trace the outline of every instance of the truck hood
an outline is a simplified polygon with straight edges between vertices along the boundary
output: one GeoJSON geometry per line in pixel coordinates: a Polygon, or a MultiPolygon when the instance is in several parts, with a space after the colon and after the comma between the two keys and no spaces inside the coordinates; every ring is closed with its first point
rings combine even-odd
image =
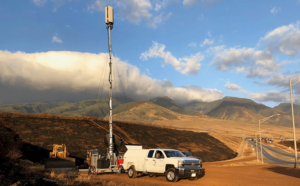
{"type": "Polygon", "coordinates": [[[180,161],[184,161],[189,160],[187,161],[191,160],[193,161],[197,160],[198,162],[198,159],[186,157],[169,157],[172,159],[176,159],[180,161]]]}

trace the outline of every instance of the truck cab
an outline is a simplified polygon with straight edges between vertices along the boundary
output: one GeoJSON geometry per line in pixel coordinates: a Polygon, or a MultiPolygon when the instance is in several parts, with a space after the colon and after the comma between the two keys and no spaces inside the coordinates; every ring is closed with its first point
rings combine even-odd
{"type": "Polygon", "coordinates": [[[176,181],[180,178],[188,178],[191,180],[195,180],[201,176],[202,172],[202,160],[198,159],[185,157],[180,151],[173,149],[142,149],[142,147],[131,147],[127,145],[127,151],[124,155],[124,159],[123,166],[124,170],[128,172],[129,179],[130,178],[136,177],[138,173],[149,174],[149,176],[158,175],[165,175],[167,180],[168,181],[172,182],[176,181]]]}

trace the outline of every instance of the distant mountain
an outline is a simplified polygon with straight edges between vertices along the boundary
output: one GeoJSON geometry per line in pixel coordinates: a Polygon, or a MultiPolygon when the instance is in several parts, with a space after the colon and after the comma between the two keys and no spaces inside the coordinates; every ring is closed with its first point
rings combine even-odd
{"type": "Polygon", "coordinates": [[[157,97],[149,101],[151,102],[162,107],[164,107],[168,109],[181,114],[190,115],[200,115],[202,114],[197,111],[193,110],[186,110],[179,106],[175,101],[170,98],[166,96],[162,97],[157,97]]]}
{"type": "Polygon", "coordinates": [[[206,114],[219,105],[222,101],[223,100],[216,100],[218,101],[208,102],[203,102],[195,101],[182,105],[182,107],[184,110],[188,110],[200,112],[206,114]]]}
{"type": "Polygon", "coordinates": [[[217,118],[222,119],[232,120],[246,122],[255,122],[263,116],[265,116],[263,115],[269,116],[277,113],[274,111],[269,109],[272,109],[262,104],[259,104],[249,99],[245,99],[229,97],[224,97],[219,103],[216,107],[212,109],[207,113],[206,113],[208,116],[217,118]],[[268,114],[266,113],[269,112],[268,114]]]}
{"type": "MultiPolygon", "coordinates": [[[[210,102],[194,102],[184,105],[184,109],[192,109],[195,111],[201,111],[207,115],[214,118],[244,122],[253,123],[257,123],[259,119],[260,119],[276,114],[281,114],[280,116],[271,118],[271,119],[265,122],[270,123],[277,125],[291,126],[291,118],[289,114],[283,111],[268,107],[262,104],[257,103],[252,100],[248,99],[232,97],[224,97],[224,98],[216,101],[210,102]]],[[[300,126],[300,117],[295,117],[296,125],[300,126]]]]}
{"type": "MultiPolygon", "coordinates": [[[[275,117],[265,122],[276,125],[291,126],[292,123],[289,104],[281,104],[274,108],[271,108],[248,99],[232,97],[225,97],[222,99],[211,102],[192,102],[185,105],[179,105],[174,101],[168,97],[164,97],[157,97],[149,102],[145,101],[135,101],[123,99],[117,99],[113,98],[113,113],[119,120],[128,120],[150,122],[156,120],[169,120],[178,119],[178,113],[180,114],[203,117],[211,117],[221,119],[252,123],[257,123],[259,119],[261,119],[276,114],[282,114],[278,117],[275,117]]],[[[0,111],[13,111],[29,113],[41,113],[46,112],[51,114],[75,116],[76,115],[99,117],[106,117],[109,112],[108,103],[108,98],[104,98],[100,100],[93,99],[74,102],[63,102],[43,103],[45,102],[0,105],[0,111]]],[[[294,105],[296,126],[300,126],[300,105],[294,105]]]]}
{"type": "MultiPolygon", "coordinates": [[[[277,106],[273,108],[275,109],[280,110],[285,112],[291,114],[291,103],[282,103],[277,106]]],[[[294,115],[296,115],[300,116],[300,105],[293,104],[294,111],[294,115]]]]}
{"type": "Polygon", "coordinates": [[[246,110],[249,112],[253,112],[253,114],[257,114],[265,116],[269,116],[273,114],[276,114],[275,110],[262,104],[257,103],[250,99],[241,98],[231,97],[224,97],[223,99],[219,100],[219,104],[207,113],[210,116],[215,117],[219,116],[220,118],[220,113],[222,113],[222,111],[226,111],[227,114],[225,115],[230,116],[234,114],[235,114],[235,109],[246,110]]]}

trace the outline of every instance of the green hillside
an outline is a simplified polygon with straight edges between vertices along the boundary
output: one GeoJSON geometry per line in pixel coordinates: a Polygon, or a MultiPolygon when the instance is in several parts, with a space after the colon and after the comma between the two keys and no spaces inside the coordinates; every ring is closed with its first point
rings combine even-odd
{"type": "Polygon", "coordinates": [[[8,111],[15,112],[15,111],[27,113],[42,113],[47,111],[48,110],[53,108],[62,106],[69,103],[70,102],[52,102],[48,103],[44,102],[36,102],[34,103],[26,103],[14,104],[0,105],[0,111],[8,111]]]}
{"type": "MultiPolygon", "coordinates": [[[[16,104],[0,105],[0,111],[22,112],[25,113],[42,113],[46,112],[51,114],[62,115],[68,115],[70,116],[81,115],[99,117],[105,117],[108,112],[108,98],[102,98],[101,100],[97,99],[86,100],[75,102],[59,102],[47,103],[43,102],[29,103],[16,104]]],[[[124,103],[125,99],[114,99],[113,97],[113,108],[122,103],[124,103]]]]}
{"type": "MultiPolygon", "coordinates": [[[[115,120],[126,121],[149,122],[148,123],[154,122],[152,121],[156,120],[166,120],[164,119],[170,120],[174,120],[178,119],[177,114],[177,113],[172,111],[168,109],[147,101],[135,101],[137,102],[133,102],[126,104],[122,104],[117,107],[113,109],[113,116],[115,120]]],[[[106,119],[108,119],[108,116],[106,116],[106,119]]]]}
{"type": "Polygon", "coordinates": [[[170,98],[166,96],[163,97],[158,97],[154,99],[150,100],[150,102],[151,102],[162,107],[164,107],[168,109],[181,114],[190,115],[203,115],[197,111],[191,110],[182,109],[175,101],[170,98]]]}

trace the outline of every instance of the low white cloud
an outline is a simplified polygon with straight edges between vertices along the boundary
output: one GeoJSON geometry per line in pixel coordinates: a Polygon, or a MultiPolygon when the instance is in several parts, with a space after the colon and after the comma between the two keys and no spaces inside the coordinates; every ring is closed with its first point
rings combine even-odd
{"type": "Polygon", "coordinates": [[[277,63],[276,60],[269,51],[257,51],[253,48],[227,48],[223,45],[221,46],[211,47],[206,51],[215,55],[210,65],[215,65],[219,70],[224,71],[228,71],[228,69],[233,68],[237,72],[244,72],[248,78],[253,78],[257,77],[260,78],[264,78],[272,75],[283,68],[283,66],[277,63]]]}
{"type": "Polygon", "coordinates": [[[108,2],[107,0],[95,0],[94,2],[87,5],[87,10],[91,13],[93,13],[94,10],[101,11],[105,11],[105,8],[108,2]]]}
{"type": "Polygon", "coordinates": [[[209,53],[214,54],[214,58],[210,64],[215,66],[222,71],[227,71],[232,67],[237,72],[244,72],[248,78],[265,78],[271,76],[278,77],[278,71],[283,70],[285,65],[290,61],[284,61],[280,63],[277,63],[276,54],[281,53],[286,55],[293,56],[299,53],[300,49],[300,22],[297,23],[281,26],[271,31],[266,33],[265,36],[260,39],[257,45],[265,45],[265,50],[256,50],[255,48],[237,47],[232,47],[228,48],[223,45],[219,46],[211,47],[206,51],[209,53]]]}
{"type": "Polygon", "coordinates": [[[274,73],[273,71],[267,68],[263,67],[255,67],[251,66],[251,68],[250,66],[246,72],[246,77],[251,78],[259,77],[257,78],[263,78],[273,75],[274,73]]]}
{"type": "Polygon", "coordinates": [[[212,40],[210,40],[206,38],[200,46],[202,47],[206,45],[212,45],[214,42],[213,38],[212,40]]]}
{"type": "Polygon", "coordinates": [[[64,42],[56,35],[53,35],[52,40],[52,42],[56,43],[60,43],[60,44],[64,42]]]}
{"type": "MultiPolygon", "coordinates": [[[[291,91],[289,90],[290,86],[289,83],[289,79],[292,78],[300,77],[300,73],[299,71],[297,72],[286,74],[279,73],[274,75],[270,78],[265,81],[264,81],[260,84],[266,85],[270,85],[275,86],[279,88],[281,88],[285,91],[291,91]]],[[[300,81],[299,83],[294,85],[293,88],[293,90],[296,92],[294,93],[300,94],[300,81]]],[[[292,84],[297,81],[297,79],[292,82],[292,84]]]]}
{"type": "Polygon", "coordinates": [[[36,6],[40,6],[41,7],[45,5],[47,1],[48,0],[31,0],[36,6]]]}
{"type": "Polygon", "coordinates": [[[241,87],[236,84],[226,83],[225,86],[225,88],[231,92],[234,91],[238,91],[241,87]]]}
{"type": "Polygon", "coordinates": [[[243,72],[245,71],[245,67],[236,67],[236,70],[238,73],[243,72]]]}
{"type": "Polygon", "coordinates": [[[172,55],[170,51],[165,51],[166,46],[157,42],[153,42],[153,44],[148,51],[145,52],[141,54],[140,59],[144,60],[148,60],[148,58],[156,58],[158,57],[164,59],[163,66],[167,64],[168,64],[172,65],[175,69],[183,74],[190,75],[197,75],[198,71],[199,71],[201,66],[200,61],[201,61],[205,58],[201,54],[200,52],[195,54],[188,57],[178,58],[178,59],[172,55]]]}
{"type": "Polygon", "coordinates": [[[161,8],[165,7],[169,4],[170,0],[156,0],[154,1],[155,5],[154,11],[155,9],[155,11],[159,11],[161,8]]]}
{"type": "Polygon", "coordinates": [[[222,1],[220,0],[183,0],[183,5],[185,5],[189,6],[194,5],[194,4],[199,2],[200,3],[203,5],[209,6],[214,3],[217,2],[222,1]]]}
{"type": "MultiPolygon", "coordinates": [[[[271,101],[279,103],[289,103],[290,101],[290,95],[287,93],[283,93],[275,90],[271,90],[264,93],[252,93],[250,94],[250,98],[256,101],[260,102],[264,102],[271,101]]],[[[298,95],[293,95],[294,103],[299,104],[300,104],[300,96],[298,95]]]]}
{"type": "Polygon", "coordinates": [[[168,13],[168,14],[164,16],[162,12],[160,15],[155,16],[150,20],[148,21],[147,25],[151,28],[157,28],[157,24],[158,25],[164,22],[170,18],[172,14],[173,13],[168,13]]]}
{"type": "Polygon", "coordinates": [[[276,14],[282,9],[279,7],[273,7],[270,11],[271,14],[276,14]]]}
{"type": "MultiPolygon", "coordinates": [[[[88,92],[93,93],[97,92],[100,77],[102,77],[103,85],[103,94],[107,96],[109,87],[107,82],[108,72],[108,53],[102,53],[98,54],[63,51],[52,51],[40,53],[32,53],[0,51],[0,84],[7,84],[11,86],[18,86],[20,91],[22,91],[22,87],[31,88],[30,94],[35,94],[35,90],[38,92],[44,91],[69,92],[70,96],[84,92],[88,92]]],[[[198,86],[175,87],[172,83],[167,80],[161,81],[152,78],[146,75],[141,73],[137,67],[122,61],[119,58],[113,57],[113,68],[118,70],[120,75],[115,77],[114,84],[115,92],[122,90],[123,86],[127,96],[136,100],[148,100],[155,97],[162,96],[167,96],[181,103],[184,103],[195,100],[200,101],[214,101],[223,97],[222,91],[214,89],[205,89],[198,86]],[[123,80],[122,86],[119,79],[123,80]]],[[[122,95],[119,91],[119,95],[122,95]]],[[[6,99],[2,97],[1,99],[6,99]]],[[[26,100],[21,101],[26,102],[26,100]]]]}
{"type": "Polygon", "coordinates": [[[149,11],[153,8],[152,7],[150,0],[121,0],[120,3],[122,8],[121,10],[121,14],[122,14],[130,21],[136,24],[137,24],[143,19],[149,19],[153,16],[152,15],[149,11]]]}
{"type": "Polygon", "coordinates": [[[183,5],[188,5],[189,6],[195,4],[196,0],[183,0],[183,5]]]}
{"type": "Polygon", "coordinates": [[[191,47],[196,47],[197,46],[195,42],[191,42],[191,44],[190,42],[188,46],[191,47]]]}
{"type": "Polygon", "coordinates": [[[249,93],[249,91],[243,89],[239,91],[241,92],[239,93],[242,93],[243,96],[247,98],[249,93]]]}
{"type": "Polygon", "coordinates": [[[299,53],[300,49],[300,27],[299,29],[300,22],[298,22],[294,24],[291,24],[279,27],[269,32],[262,38],[261,39],[259,43],[260,45],[263,44],[267,47],[266,51],[284,53],[282,54],[291,55],[295,55],[299,53]]]}
{"type": "Polygon", "coordinates": [[[229,67],[240,67],[243,65],[250,64],[255,50],[252,48],[229,48],[229,49],[224,46],[217,46],[209,49],[209,51],[215,54],[215,55],[211,63],[211,65],[215,65],[217,68],[218,69],[222,71],[226,71],[229,67]]]}

